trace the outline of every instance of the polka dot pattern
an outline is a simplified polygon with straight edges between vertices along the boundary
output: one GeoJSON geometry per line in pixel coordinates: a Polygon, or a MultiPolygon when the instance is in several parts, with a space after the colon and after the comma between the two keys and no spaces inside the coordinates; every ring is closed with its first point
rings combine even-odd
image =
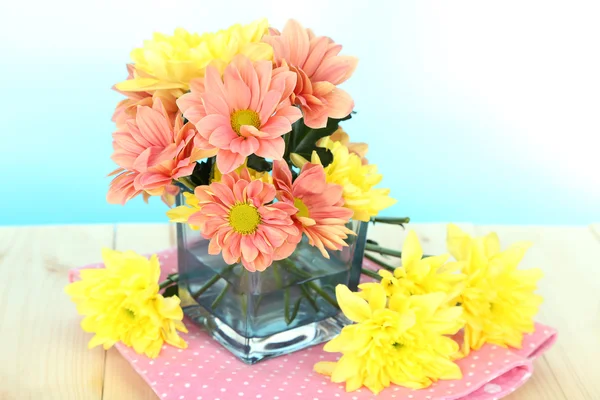
{"type": "MultiPolygon", "coordinates": [[[[324,360],[335,361],[337,355],[323,352],[321,345],[249,366],[239,361],[190,321],[185,320],[190,333],[182,335],[188,343],[188,349],[184,350],[165,345],[157,359],[152,360],[121,344],[116,347],[161,399],[200,400],[249,399],[278,400],[289,399],[316,400],[342,399],[353,400],[375,399],[428,400],[490,400],[499,399],[513,392],[531,376],[533,359],[551,347],[555,340],[556,330],[537,323],[535,333],[525,336],[522,349],[507,349],[493,345],[486,345],[480,350],[457,362],[463,373],[463,379],[455,381],[440,381],[423,390],[413,390],[392,385],[375,397],[366,387],[351,393],[346,393],[343,385],[332,383],[326,377],[315,373],[312,368],[316,362],[324,360]]],[[[159,253],[163,276],[176,271],[176,251],[172,249],[159,253]]],[[[78,268],[69,272],[70,281],[78,280],[78,268]]],[[[101,268],[102,263],[81,268],[101,268]]],[[[457,335],[456,340],[461,341],[461,336],[457,335]]]]}

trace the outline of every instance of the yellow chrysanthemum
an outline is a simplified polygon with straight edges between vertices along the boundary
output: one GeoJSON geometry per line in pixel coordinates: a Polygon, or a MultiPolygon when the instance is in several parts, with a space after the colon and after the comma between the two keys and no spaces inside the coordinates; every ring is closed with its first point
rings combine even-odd
{"type": "MultiPolygon", "coordinates": [[[[197,197],[192,193],[186,192],[182,192],[185,199],[185,205],[181,205],[168,210],[166,213],[169,218],[170,222],[179,223],[187,223],[190,216],[200,210],[199,202],[197,197]]],[[[198,226],[189,224],[190,228],[194,230],[198,230],[200,228],[198,226]]]]}
{"type": "MultiPolygon", "coordinates": [[[[333,154],[333,161],[325,169],[327,182],[341,185],[343,189],[344,206],[354,211],[352,219],[363,221],[369,221],[371,217],[375,216],[382,210],[396,203],[396,200],[389,197],[390,189],[374,188],[382,179],[382,175],[377,173],[377,166],[369,164],[363,165],[361,157],[351,151],[340,142],[334,142],[328,138],[324,138],[320,143],[324,147],[330,150],[333,154]]],[[[292,160],[296,166],[301,167],[307,160],[293,153],[292,160]]],[[[316,152],[312,153],[311,163],[322,164],[316,152]]]]}
{"type": "MultiPolygon", "coordinates": [[[[339,142],[346,146],[350,152],[356,154],[360,157],[363,164],[367,164],[366,156],[368,149],[368,144],[361,142],[351,142],[349,135],[345,132],[341,126],[331,135],[327,138],[334,142],[339,142]]],[[[321,139],[318,143],[319,146],[323,145],[323,143],[326,143],[325,139],[321,139]]]]}
{"type": "Polygon", "coordinates": [[[102,255],[106,268],[96,269],[83,269],[80,274],[81,280],[68,285],[65,290],[77,307],[78,312],[86,317],[80,323],[85,332],[92,332],[96,335],[89,341],[89,348],[102,345],[106,350],[120,341],[134,349],[138,353],[154,358],[159,354],[164,342],[180,348],[186,348],[187,344],[176,331],[188,332],[182,322],[183,314],[178,296],[164,298],[159,292],[160,265],[156,254],[149,259],[132,252],[120,252],[104,248],[102,255]]]}
{"type": "Polygon", "coordinates": [[[439,292],[446,293],[448,302],[455,301],[464,286],[465,275],[459,272],[463,265],[459,262],[447,262],[449,255],[434,256],[423,258],[423,251],[416,233],[412,230],[408,232],[402,250],[402,266],[395,269],[393,273],[387,270],[380,270],[379,274],[382,278],[381,283],[365,283],[358,286],[365,292],[371,290],[372,285],[382,285],[388,297],[392,296],[398,293],[408,296],[418,294],[425,294],[439,292]]]}
{"type": "MultiPolygon", "coordinates": [[[[273,180],[271,175],[267,171],[261,172],[255,170],[251,168],[247,167],[247,160],[234,171],[239,174],[245,169],[247,169],[249,173],[251,180],[259,180],[265,183],[273,184],[273,180]]],[[[212,182],[217,182],[221,181],[222,175],[221,171],[220,171],[215,164],[214,169],[212,182]]]]}
{"type": "Polygon", "coordinates": [[[485,343],[492,343],[502,346],[521,347],[523,335],[534,331],[534,318],[542,301],[542,297],[534,293],[537,288],[537,281],[543,276],[540,269],[518,270],[517,268],[529,246],[529,243],[517,243],[501,253],[499,239],[495,233],[479,238],[472,238],[455,225],[449,224],[448,229],[447,245],[450,252],[456,259],[465,262],[464,271],[467,275],[466,286],[458,300],[464,306],[466,323],[463,351],[467,355],[471,349],[478,350],[485,343]]]}
{"type": "Polygon", "coordinates": [[[338,362],[320,362],[315,365],[315,372],[331,376],[331,381],[337,383],[346,382],[346,391],[354,391],[364,385],[374,393],[378,393],[392,383],[414,389],[421,389],[440,379],[462,379],[461,369],[452,361],[459,349],[458,343],[445,335],[455,334],[464,324],[461,318],[462,307],[445,307],[445,293],[436,293],[406,297],[401,294],[394,295],[388,301],[383,288],[371,290],[366,300],[343,285],[337,285],[336,290],[337,300],[343,312],[348,318],[357,323],[344,327],[340,334],[325,345],[325,351],[343,353],[338,362]]]}
{"type": "Polygon", "coordinates": [[[133,50],[131,54],[135,70],[139,72],[134,78],[120,83],[116,85],[117,89],[124,91],[152,91],[160,89],[180,89],[184,91],[189,90],[190,81],[195,78],[203,77],[207,65],[211,62],[222,71],[235,55],[244,54],[253,61],[272,59],[273,51],[271,46],[260,41],[267,32],[269,24],[265,18],[246,25],[236,24],[225,30],[201,35],[190,33],[181,28],[176,29],[173,36],[155,33],[152,40],[145,41],[144,46],[133,50]]]}

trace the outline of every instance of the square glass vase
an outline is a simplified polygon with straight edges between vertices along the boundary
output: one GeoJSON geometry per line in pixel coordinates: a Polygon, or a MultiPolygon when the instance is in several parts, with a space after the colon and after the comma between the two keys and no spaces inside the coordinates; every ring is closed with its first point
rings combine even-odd
{"type": "Polygon", "coordinates": [[[187,224],[177,224],[179,283],[179,293],[184,314],[195,323],[202,326],[211,336],[243,362],[252,364],[264,359],[287,354],[331,339],[349,322],[341,313],[335,301],[335,287],[339,284],[344,284],[355,290],[359,282],[368,226],[365,222],[351,221],[348,226],[357,234],[347,238],[348,246],[341,251],[329,251],[330,259],[324,258],[318,250],[303,240],[289,258],[275,262],[263,272],[249,272],[239,263],[227,265],[221,255],[208,255],[208,241],[202,237],[199,231],[192,230],[187,224]]]}

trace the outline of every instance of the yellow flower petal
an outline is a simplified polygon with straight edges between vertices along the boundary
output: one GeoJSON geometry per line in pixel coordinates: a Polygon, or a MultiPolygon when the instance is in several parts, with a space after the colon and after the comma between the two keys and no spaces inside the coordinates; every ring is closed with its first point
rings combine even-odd
{"type": "Polygon", "coordinates": [[[336,285],[336,296],[339,306],[346,317],[355,322],[360,322],[371,317],[371,310],[367,302],[349,290],[347,286],[343,285],[336,285]]]}
{"type": "Polygon", "coordinates": [[[331,377],[331,381],[337,383],[344,382],[349,379],[357,375],[361,367],[360,358],[350,355],[345,355],[340,358],[333,370],[331,377]]]}
{"type": "Polygon", "coordinates": [[[315,372],[316,372],[323,375],[330,376],[331,376],[336,365],[336,362],[333,362],[323,361],[316,364],[315,364],[313,368],[315,372]]]}
{"type": "Polygon", "coordinates": [[[531,244],[525,242],[512,245],[506,251],[501,251],[497,235],[493,233],[481,238],[472,238],[449,225],[448,232],[448,245],[460,250],[455,252],[460,254],[463,249],[468,249],[456,257],[463,257],[465,281],[461,283],[462,289],[459,296],[454,300],[462,304],[464,311],[463,315],[466,321],[463,354],[469,354],[470,349],[477,350],[486,343],[492,343],[502,346],[520,346],[523,334],[533,329],[534,324],[533,320],[543,299],[533,292],[537,289],[537,282],[542,276],[540,269],[519,270],[518,266],[531,244]]]}
{"type": "Polygon", "coordinates": [[[152,39],[144,42],[143,48],[134,49],[131,53],[135,73],[133,78],[117,85],[118,89],[124,91],[153,91],[167,89],[179,89],[182,93],[189,90],[191,80],[204,77],[206,67],[210,64],[216,66],[222,72],[237,54],[246,54],[252,61],[265,60],[272,60],[273,50],[270,45],[261,42],[263,35],[267,33],[268,23],[265,18],[247,25],[236,24],[225,30],[201,35],[190,33],[180,28],[176,29],[173,35],[167,35],[158,33],[154,34],[152,39]]]}
{"type": "Polygon", "coordinates": [[[448,224],[447,229],[447,248],[451,255],[458,261],[468,260],[470,249],[470,237],[464,232],[455,224],[448,224]]]}
{"type": "MultiPolygon", "coordinates": [[[[333,160],[325,169],[327,182],[341,185],[343,189],[344,207],[351,209],[354,213],[352,218],[361,221],[368,221],[382,210],[396,203],[396,200],[389,197],[390,190],[373,187],[381,181],[382,175],[377,173],[376,165],[363,164],[362,156],[352,152],[342,142],[334,141],[329,137],[319,140],[319,146],[326,148],[332,152],[333,160]]],[[[321,164],[321,160],[314,150],[310,158],[312,163],[321,164]]]]}
{"type": "Polygon", "coordinates": [[[492,232],[484,237],[484,243],[487,257],[490,258],[494,256],[500,252],[500,243],[498,235],[494,232],[492,232]]]}
{"type": "Polygon", "coordinates": [[[106,350],[119,341],[139,352],[155,358],[165,342],[184,349],[187,345],[176,331],[186,331],[181,322],[183,314],[177,297],[165,298],[158,293],[159,287],[160,265],[157,255],[147,258],[130,251],[120,252],[104,248],[103,253],[105,268],[81,271],[80,280],[69,285],[65,290],[77,305],[77,311],[85,316],[81,322],[82,329],[96,334],[89,342],[90,347],[102,345],[106,350]]]}
{"type": "Polygon", "coordinates": [[[290,156],[290,158],[293,164],[298,168],[302,168],[308,161],[307,159],[303,157],[296,153],[291,153],[290,156]]]}
{"type": "Polygon", "coordinates": [[[368,297],[366,299],[372,311],[374,311],[385,308],[387,301],[386,293],[384,289],[381,285],[374,285],[370,287],[368,297]]]}
{"type": "Polygon", "coordinates": [[[418,238],[416,234],[413,230],[409,230],[402,249],[402,265],[405,266],[420,261],[423,255],[423,251],[418,238]]]}

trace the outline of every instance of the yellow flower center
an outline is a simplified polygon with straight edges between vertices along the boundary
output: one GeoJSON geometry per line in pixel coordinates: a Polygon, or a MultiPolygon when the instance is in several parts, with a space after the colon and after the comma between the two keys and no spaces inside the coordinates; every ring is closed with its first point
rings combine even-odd
{"type": "Polygon", "coordinates": [[[125,314],[128,318],[132,320],[135,319],[136,316],[134,311],[130,309],[125,307],[124,310],[125,314]]]}
{"type": "Polygon", "coordinates": [[[232,207],[229,214],[229,224],[236,232],[242,234],[242,235],[254,233],[261,221],[260,215],[256,207],[250,204],[244,203],[239,203],[232,207]]]}
{"type": "Polygon", "coordinates": [[[298,209],[298,213],[296,215],[299,217],[304,217],[308,218],[309,216],[309,210],[308,208],[303,201],[299,198],[294,198],[294,206],[298,209]]]}
{"type": "Polygon", "coordinates": [[[253,126],[258,129],[261,125],[260,121],[260,117],[258,113],[252,110],[239,110],[233,112],[230,117],[231,126],[234,131],[240,136],[240,132],[241,126],[245,125],[249,125],[253,126]]]}

